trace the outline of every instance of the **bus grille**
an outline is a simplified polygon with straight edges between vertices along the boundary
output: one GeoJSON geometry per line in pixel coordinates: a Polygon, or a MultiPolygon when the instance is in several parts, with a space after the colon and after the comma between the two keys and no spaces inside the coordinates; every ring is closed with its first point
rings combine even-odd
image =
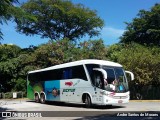
{"type": "Polygon", "coordinates": [[[126,99],[128,97],[126,96],[113,96],[114,99],[126,99]]]}

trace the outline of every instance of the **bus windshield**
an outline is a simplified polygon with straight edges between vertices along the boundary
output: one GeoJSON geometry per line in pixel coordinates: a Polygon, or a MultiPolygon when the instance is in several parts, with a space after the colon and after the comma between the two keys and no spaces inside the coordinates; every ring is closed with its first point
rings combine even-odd
{"type": "Polygon", "coordinates": [[[121,92],[121,93],[123,92],[127,92],[128,90],[128,84],[123,68],[117,67],[108,67],[104,66],[102,67],[107,73],[107,79],[104,80],[104,89],[108,91],[121,92]]]}

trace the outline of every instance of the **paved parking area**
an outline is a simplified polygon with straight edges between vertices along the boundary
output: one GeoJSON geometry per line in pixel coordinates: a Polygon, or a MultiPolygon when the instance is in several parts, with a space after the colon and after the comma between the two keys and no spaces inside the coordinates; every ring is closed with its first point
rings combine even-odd
{"type": "MultiPolygon", "coordinates": [[[[158,101],[131,101],[130,103],[126,104],[113,105],[112,107],[102,106],[94,106],[91,108],[87,108],[82,104],[61,103],[59,102],[48,102],[45,104],[36,103],[32,101],[24,100],[0,100],[0,109],[1,113],[4,112],[17,112],[22,115],[26,117],[25,119],[30,119],[28,120],[37,119],[37,120],[44,119],[65,119],[67,120],[74,119],[78,120],[83,119],[93,119],[93,118],[97,120],[104,119],[108,119],[111,117],[112,120],[116,119],[120,120],[121,118],[130,119],[140,119],[140,120],[144,117],[138,117],[137,115],[141,116],[140,115],[140,113],[144,114],[145,118],[142,120],[154,118],[155,119],[160,119],[160,102],[158,101]],[[42,116],[42,118],[27,117],[24,115],[28,114],[26,115],[35,116],[31,114],[34,113],[39,117],[42,116]],[[154,114],[152,115],[150,117],[150,114],[154,114]],[[51,117],[46,117],[49,116],[51,117]]],[[[16,113],[15,116],[17,115],[16,113]]]]}

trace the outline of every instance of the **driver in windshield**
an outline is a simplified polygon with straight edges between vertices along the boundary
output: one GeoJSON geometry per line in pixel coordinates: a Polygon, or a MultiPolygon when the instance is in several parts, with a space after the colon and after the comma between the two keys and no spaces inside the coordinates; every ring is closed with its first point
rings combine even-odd
{"type": "Polygon", "coordinates": [[[104,85],[106,90],[116,91],[115,90],[115,84],[117,80],[115,80],[112,82],[108,83],[107,79],[104,79],[104,85]]]}

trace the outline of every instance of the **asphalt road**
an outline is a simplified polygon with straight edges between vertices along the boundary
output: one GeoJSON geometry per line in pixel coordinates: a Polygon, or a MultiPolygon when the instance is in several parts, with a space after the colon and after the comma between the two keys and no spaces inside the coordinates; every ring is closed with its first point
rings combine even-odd
{"type": "MultiPolygon", "coordinates": [[[[0,108],[1,114],[7,112],[11,113],[11,114],[15,113],[14,116],[18,118],[14,118],[16,119],[22,119],[21,116],[25,119],[33,120],[38,119],[36,120],[47,119],[51,119],[49,120],[56,119],[62,119],[68,120],[73,119],[77,120],[86,119],[86,120],[91,119],[97,120],[110,119],[114,120],[119,119],[117,120],[126,119],[144,120],[155,119],[160,119],[160,101],[132,101],[127,104],[125,104],[113,105],[112,107],[108,106],[94,106],[91,108],[87,108],[82,104],[61,103],[59,102],[48,102],[45,104],[36,103],[32,101],[22,100],[0,100],[0,108]],[[37,117],[41,117],[42,118],[37,118],[37,117]],[[37,116],[36,118],[34,117],[37,116]],[[51,116],[49,117],[46,116],[51,116]]],[[[0,119],[5,119],[4,117],[0,119]]]]}

